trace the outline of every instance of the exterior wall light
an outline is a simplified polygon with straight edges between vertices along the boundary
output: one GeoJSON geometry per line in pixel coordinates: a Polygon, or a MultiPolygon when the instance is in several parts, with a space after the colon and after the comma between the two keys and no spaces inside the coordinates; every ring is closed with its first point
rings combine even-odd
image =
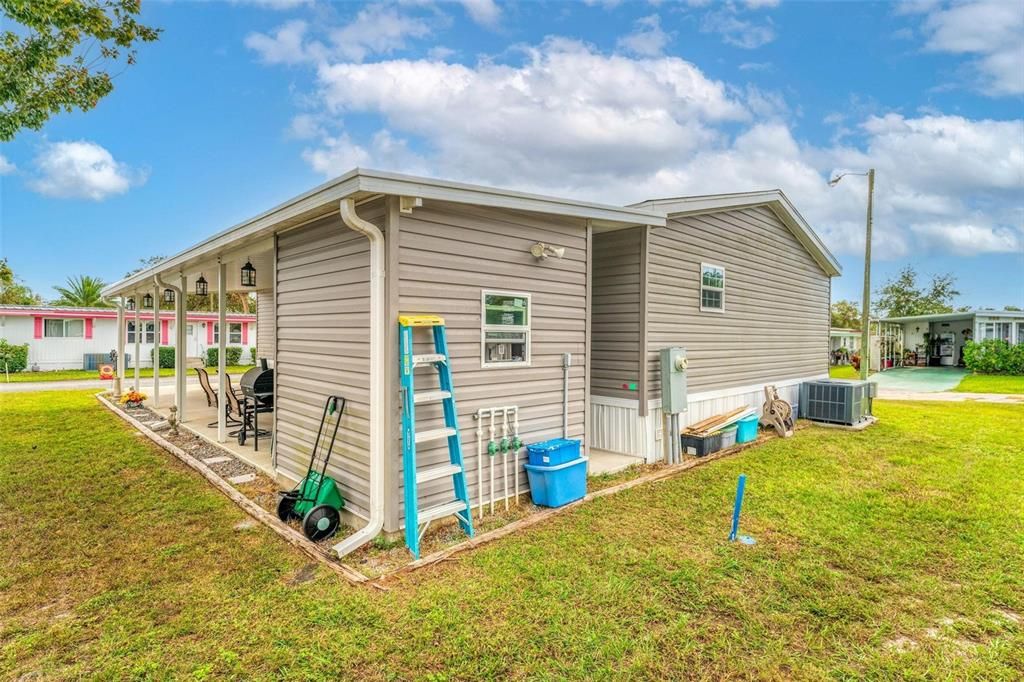
{"type": "Polygon", "coordinates": [[[146,293],[142,300],[142,309],[149,309],[153,307],[154,300],[152,294],[146,293]]]}
{"type": "Polygon", "coordinates": [[[208,296],[208,285],[207,281],[201,273],[199,277],[195,283],[195,292],[197,296],[208,296]]]}
{"type": "Polygon", "coordinates": [[[175,302],[175,294],[174,290],[169,288],[165,288],[163,295],[163,300],[165,303],[172,304],[175,302]]]}

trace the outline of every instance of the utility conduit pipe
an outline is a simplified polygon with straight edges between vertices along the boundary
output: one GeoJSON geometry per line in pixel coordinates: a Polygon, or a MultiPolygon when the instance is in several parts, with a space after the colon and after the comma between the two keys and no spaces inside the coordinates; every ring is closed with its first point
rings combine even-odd
{"type": "Polygon", "coordinates": [[[370,490],[369,499],[370,513],[366,525],[331,548],[341,558],[376,537],[383,527],[385,487],[383,474],[386,459],[384,445],[383,422],[386,396],[384,388],[385,364],[387,358],[384,339],[385,333],[385,243],[383,234],[375,225],[359,217],[356,212],[354,198],[347,198],[340,202],[340,213],[342,220],[347,227],[365,236],[369,240],[370,254],[370,401],[369,476],[370,490]]]}
{"type": "Polygon", "coordinates": [[[478,510],[479,518],[482,519],[484,514],[483,509],[484,505],[483,498],[483,456],[482,433],[482,421],[485,410],[479,409],[476,416],[477,424],[476,428],[477,446],[477,484],[478,510]]]}
{"type": "Polygon", "coordinates": [[[502,411],[502,440],[500,445],[500,449],[502,454],[502,469],[503,485],[504,507],[506,511],[509,509],[508,493],[508,473],[507,469],[508,457],[508,452],[510,448],[509,431],[508,412],[509,408],[503,406],[502,411]]]}

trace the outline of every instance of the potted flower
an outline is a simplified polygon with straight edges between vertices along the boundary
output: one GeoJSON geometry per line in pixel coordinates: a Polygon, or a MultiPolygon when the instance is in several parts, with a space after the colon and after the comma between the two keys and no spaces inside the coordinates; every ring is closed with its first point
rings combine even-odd
{"type": "Polygon", "coordinates": [[[141,407],[144,400],[148,397],[143,393],[132,389],[123,394],[120,399],[120,403],[129,409],[141,407]]]}

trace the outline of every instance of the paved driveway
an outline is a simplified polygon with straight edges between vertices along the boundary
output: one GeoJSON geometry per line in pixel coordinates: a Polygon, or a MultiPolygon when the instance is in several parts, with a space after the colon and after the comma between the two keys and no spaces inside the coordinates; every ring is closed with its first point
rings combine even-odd
{"type": "Polygon", "coordinates": [[[905,367],[892,369],[872,375],[870,379],[878,384],[880,394],[891,392],[902,392],[925,393],[950,391],[956,387],[967,373],[966,369],[951,367],[905,367]]]}

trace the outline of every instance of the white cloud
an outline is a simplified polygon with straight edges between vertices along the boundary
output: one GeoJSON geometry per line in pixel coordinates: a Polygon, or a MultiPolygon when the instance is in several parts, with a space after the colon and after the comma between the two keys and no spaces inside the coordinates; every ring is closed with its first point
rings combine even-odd
{"type": "Polygon", "coordinates": [[[381,5],[369,5],[358,12],[354,20],[346,25],[330,32],[330,38],[334,48],[334,52],[345,58],[360,60],[371,54],[387,54],[406,47],[408,38],[423,38],[431,32],[429,26],[421,19],[399,13],[395,8],[381,5]]]}
{"type": "Polygon", "coordinates": [[[125,193],[131,186],[144,184],[147,174],[116,161],[108,151],[97,143],[82,141],[49,143],[35,159],[36,177],[29,182],[30,188],[43,195],[60,198],[84,198],[99,201],[113,195],[125,193]]]}
{"type": "Polygon", "coordinates": [[[401,13],[393,7],[376,4],[361,8],[349,23],[324,30],[325,36],[322,40],[310,38],[311,26],[305,21],[297,19],[286,22],[277,28],[271,35],[255,32],[249,34],[244,41],[246,46],[259,54],[261,61],[270,64],[320,63],[330,59],[341,59],[359,61],[376,54],[388,54],[407,48],[409,39],[422,38],[430,34],[430,28],[424,19],[401,13]]]}
{"type": "Polygon", "coordinates": [[[485,27],[494,28],[499,24],[501,17],[501,9],[494,0],[459,0],[473,21],[485,27]]]}
{"type": "Polygon", "coordinates": [[[634,31],[627,35],[620,38],[617,42],[619,48],[641,56],[657,56],[663,53],[664,49],[671,40],[671,35],[662,30],[660,23],[660,17],[656,15],[651,15],[637,20],[634,25],[634,31]]]}
{"type": "Polygon", "coordinates": [[[0,154],[0,176],[11,174],[17,170],[15,164],[9,161],[4,155],[0,154]]]}
{"type": "Polygon", "coordinates": [[[310,60],[314,53],[305,43],[305,39],[308,26],[304,20],[291,20],[279,26],[272,36],[255,32],[249,34],[244,41],[245,45],[259,54],[262,61],[268,64],[296,64],[310,60]]]}
{"type": "Polygon", "coordinates": [[[780,4],[780,0],[744,0],[744,3],[748,8],[753,9],[772,8],[776,7],[780,4]]]}
{"type": "Polygon", "coordinates": [[[977,0],[928,9],[923,28],[927,38],[925,49],[929,51],[975,56],[969,64],[979,81],[973,85],[978,89],[993,96],[1018,95],[1024,94],[1024,7],[1016,0],[977,0]]]}
{"type": "Polygon", "coordinates": [[[315,110],[301,114],[291,126],[307,133],[303,157],[318,173],[335,176],[357,165],[383,168],[612,203],[629,203],[652,197],[783,188],[835,252],[859,253],[863,250],[864,178],[850,177],[831,190],[826,181],[837,169],[877,168],[875,242],[879,258],[896,258],[924,249],[957,253],[984,253],[1019,249],[1024,241],[1024,121],[977,120],[934,113],[909,116],[855,110],[828,119],[845,133],[831,144],[817,146],[799,142],[792,132],[787,102],[777,93],[712,80],[694,65],[676,57],[639,57],[603,53],[583,42],[551,37],[538,45],[523,47],[523,60],[510,63],[449,64],[435,59],[388,59],[367,63],[326,61],[317,65],[317,88],[304,99],[315,110]],[[355,116],[376,121],[376,133],[358,136],[346,124],[355,116]]]}
{"type": "Polygon", "coordinates": [[[769,71],[773,69],[773,66],[771,62],[744,62],[739,65],[739,70],[744,71],[769,71]]]}
{"type": "Polygon", "coordinates": [[[701,25],[701,31],[707,33],[718,33],[722,38],[723,42],[744,49],[755,49],[773,41],[777,35],[769,18],[763,23],[757,23],[739,17],[734,6],[727,5],[721,9],[709,12],[704,16],[701,25]]]}

